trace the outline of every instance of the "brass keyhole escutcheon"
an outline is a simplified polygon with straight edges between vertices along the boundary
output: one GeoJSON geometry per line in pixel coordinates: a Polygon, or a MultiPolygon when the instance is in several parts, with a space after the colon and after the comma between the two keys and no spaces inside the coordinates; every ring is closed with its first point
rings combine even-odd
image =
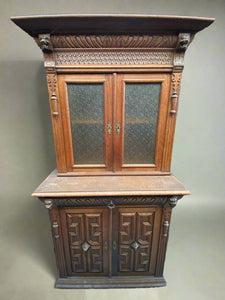
{"type": "Polygon", "coordinates": [[[120,134],[121,129],[120,122],[117,122],[116,129],[117,134],[120,134]]]}
{"type": "Polygon", "coordinates": [[[111,200],[109,204],[106,206],[110,209],[114,209],[115,207],[115,205],[112,200],[111,200]]]}
{"type": "Polygon", "coordinates": [[[106,240],[104,243],[104,249],[107,250],[108,250],[108,242],[106,240]]]}
{"type": "Polygon", "coordinates": [[[114,251],[117,249],[117,242],[114,240],[112,244],[112,247],[114,251]]]}

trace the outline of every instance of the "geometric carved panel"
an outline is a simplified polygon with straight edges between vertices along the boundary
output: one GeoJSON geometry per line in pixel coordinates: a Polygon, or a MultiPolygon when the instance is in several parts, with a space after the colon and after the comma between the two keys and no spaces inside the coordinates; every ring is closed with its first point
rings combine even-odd
{"type": "Polygon", "coordinates": [[[132,51],[100,51],[102,52],[96,51],[83,51],[81,52],[56,52],[56,65],[106,65],[104,64],[113,65],[133,65],[156,64],[160,64],[164,65],[167,64],[171,65],[173,62],[173,53],[168,51],[138,51],[140,52],[132,51]]]}
{"type": "Polygon", "coordinates": [[[103,243],[103,234],[102,217],[102,213],[70,213],[66,214],[68,234],[69,246],[70,250],[72,273],[88,272],[103,272],[103,255],[102,251],[103,243]]]}
{"type": "Polygon", "coordinates": [[[131,207],[131,212],[122,212],[122,208],[119,214],[119,237],[118,241],[119,253],[119,272],[149,272],[150,259],[151,257],[152,239],[154,223],[155,213],[153,212],[145,212],[145,208],[142,212],[132,212],[133,209],[131,207]]]}

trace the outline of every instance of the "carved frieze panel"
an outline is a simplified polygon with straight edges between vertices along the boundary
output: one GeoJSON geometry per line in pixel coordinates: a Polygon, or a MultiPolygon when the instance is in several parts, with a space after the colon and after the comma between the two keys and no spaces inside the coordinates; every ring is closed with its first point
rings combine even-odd
{"type": "Polygon", "coordinates": [[[54,48],[175,48],[178,42],[178,35],[156,35],[152,36],[148,35],[52,35],[51,38],[51,43],[54,48]]]}
{"type": "Polygon", "coordinates": [[[40,200],[44,202],[46,209],[50,209],[54,207],[75,206],[73,207],[86,206],[97,206],[102,205],[107,206],[110,208],[115,208],[115,205],[123,205],[128,204],[132,205],[141,204],[168,205],[172,207],[176,206],[178,200],[182,198],[182,196],[125,196],[121,196],[123,197],[117,196],[119,197],[75,197],[69,198],[71,197],[59,198],[40,198],[40,200]]]}
{"type": "Polygon", "coordinates": [[[71,197],[59,198],[54,198],[48,199],[50,198],[43,199],[45,198],[39,198],[45,203],[46,207],[46,208],[50,208],[49,206],[53,207],[54,206],[60,207],[69,206],[73,206],[77,207],[82,206],[91,206],[106,205],[104,206],[113,205],[114,208],[116,204],[117,205],[121,205],[128,204],[132,205],[139,204],[153,204],[164,205],[169,201],[170,197],[168,196],[125,196],[121,197],[117,196],[119,197],[75,197],[69,198],[71,197]]]}
{"type": "Polygon", "coordinates": [[[152,64],[173,65],[173,53],[169,51],[118,51],[83,51],[81,52],[56,52],[56,65],[117,65],[144,65],[152,64]]]}

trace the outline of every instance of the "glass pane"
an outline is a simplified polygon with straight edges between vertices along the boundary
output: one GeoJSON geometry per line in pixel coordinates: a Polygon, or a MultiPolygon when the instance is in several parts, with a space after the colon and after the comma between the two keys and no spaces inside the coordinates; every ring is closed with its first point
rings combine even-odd
{"type": "Polygon", "coordinates": [[[68,90],[68,94],[72,135],[72,139],[74,159],[75,164],[105,164],[104,151],[104,110],[103,87],[103,83],[84,83],[69,83],[67,86],[68,90]]]}
{"type": "Polygon", "coordinates": [[[125,113],[124,136],[124,164],[154,164],[157,126],[159,103],[161,84],[159,83],[127,83],[125,87],[125,113]]]}

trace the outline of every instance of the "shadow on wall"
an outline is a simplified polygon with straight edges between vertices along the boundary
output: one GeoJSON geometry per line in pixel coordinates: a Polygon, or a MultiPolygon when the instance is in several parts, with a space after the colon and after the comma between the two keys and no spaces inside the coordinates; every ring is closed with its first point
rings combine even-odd
{"type": "MultiPolygon", "coordinates": [[[[55,278],[57,278],[57,272],[53,247],[51,235],[51,231],[48,216],[48,212],[38,199],[26,199],[26,200],[18,198],[19,199],[14,199],[19,205],[9,213],[3,224],[4,230],[2,230],[1,241],[4,245],[9,245],[8,251],[12,253],[11,261],[12,265],[20,259],[20,256],[25,256],[30,263],[41,266],[41,268],[50,274],[55,278]]],[[[23,267],[27,268],[29,264],[23,267]]]]}
{"type": "Polygon", "coordinates": [[[1,81],[2,86],[1,89],[2,106],[1,115],[1,127],[4,128],[2,150],[8,159],[7,166],[3,161],[3,166],[12,173],[19,172],[22,176],[26,171],[26,175],[33,176],[39,172],[46,175],[56,166],[55,160],[53,139],[52,134],[51,121],[45,72],[43,66],[43,62],[31,61],[12,61],[1,63],[1,72],[3,75],[1,81]]]}
{"type": "Polygon", "coordinates": [[[2,257],[3,261],[9,267],[7,261],[9,255],[11,261],[16,263],[22,254],[35,261],[56,277],[56,269],[47,210],[44,207],[38,200],[29,196],[41,182],[56,166],[52,133],[50,113],[45,72],[43,66],[43,62],[37,61],[5,61],[0,64],[1,72],[2,76],[1,81],[1,95],[0,128],[2,128],[0,154],[1,176],[0,201],[1,239],[2,247],[5,249],[4,254],[6,258],[2,257]]]}

